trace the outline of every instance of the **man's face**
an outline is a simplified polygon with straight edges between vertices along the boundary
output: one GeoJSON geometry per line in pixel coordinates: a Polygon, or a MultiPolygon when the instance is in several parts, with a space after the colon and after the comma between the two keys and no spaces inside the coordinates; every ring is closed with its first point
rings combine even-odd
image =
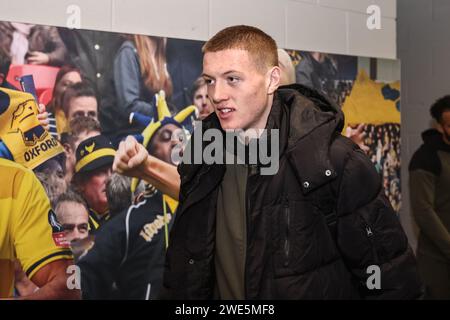
{"type": "Polygon", "coordinates": [[[450,110],[448,110],[443,112],[441,122],[440,120],[439,126],[443,135],[444,142],[445,142],[448,144],[450,144],[450,110]]]}
{"type": "Polygon", "coordinates": [[[199,112],[199,119],[202,120],[204,119],[210,114],[214,111],[208,96],[207,90],[207,86],[203,85],[194,93],[194,97],[193,101],[195,106],[198,108],[199,112]]]}
{"type": "Polygon", "coordinates": [[[246,130],[250,128],[259,129],[265,128],[268,116],[270,111],[273,98],[271,85],[271,70],[267,70],[265,74],[258,69],[251,56],[247,51],[236,49],[229,49],[216,52],[209,52],[205,53],[203,63],[203,75],[207,83],[208,89],[208,94],[223,129],[241,129],[246,130]]]}
{"type": "Polygon", "coordinates": [[[171,158],[172,151],[177,145],[181,145],[181,142],[177,140],[172,138],[175,131],[180,129],[179,127],[173,124],[166,124],[158,130],[155,133],[150,142],[149,146],[149,150],[151,150],[151,154],[157,158],[168,163],[174,164],[171,158]]]}
{"type": "Polygon", "coordinates": [[[68,113],[68,122],[72,121],[75,118],[81,116],[88,116],[98,120],[97,111],[97,101],[95,97],[82,96],[80,97],[76,97],[71,99],[69,104],[68,113]]]}
{"type": "Polygon", "coordinates": [[[81,189],[82,194],[84,198],[90,207],[98,213],[101,214],[105,213],[108,209],[108,204],[106,194],[106,184],[108,180],[111,175],[112,171],[110,166],[105,166],[105,167],[94,170],[82,184],[81,189]]]}
{"type": "Polygon", "coordinates": [[[57,205],[56,214],[60,223],[63,227],[66,238],[69,242],[76,240],[80,240],[86,238],[88,235],[88,212],[86,208],[81,204],[76,202],[69,201],[65,201],[57,205]]]}

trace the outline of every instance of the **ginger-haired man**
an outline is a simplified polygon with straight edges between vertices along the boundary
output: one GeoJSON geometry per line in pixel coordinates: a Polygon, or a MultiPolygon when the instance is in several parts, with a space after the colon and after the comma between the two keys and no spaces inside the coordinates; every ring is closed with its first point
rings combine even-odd
{"type": "MultiPolygon", "coordinates": [[[[380,299],[419,298],[422,294],[422,286],[418,277],[414,257],[402,228],[382,189],[380,178],[372,164],[361,149],[340,134],[343,124],[343,114],[337,107],[318,93],[301,85],[279,86],[281,76],[277,55],[277,45],[271,37],[259,29],[248,26],[233,26],[220,31],[204,45],[203,76],[208,84],[208,91],[215,113],[203,120],[201,130],[215,129],[225,134],[238,130],[244,133],[256,133],[265,128],[271,135],[278,131],[279,138],[271,148],[279,148],[278,171],[271,175],[263,175],[263,159],[258,158],[257,163],[234,164],[212,163],[190,164],[185,158],[178,168],[181,179],[179,197],[180,203],[170,235],[164,278],[164,297],[182,299],[341,299],[375,298],[380,299]],[[372,265],[379,267],[381,285],[366,286],[372,265]]],[[[129,137],[120,147],[113,166],[122,173],[151,176],[151,161],[137,142],[129,137]]],[[[213,142],[194,132],[187,148],[196,151],[195,146],[200,142],[202,154],[213,142]],[[196,141],[198,135],[204,141],[196,141]]],[[[238,156],[238,151],[225,145],[222,152],[238,156]]],[[[258,135],[246,135],[252,141],[259,141],[258,135]]]]}

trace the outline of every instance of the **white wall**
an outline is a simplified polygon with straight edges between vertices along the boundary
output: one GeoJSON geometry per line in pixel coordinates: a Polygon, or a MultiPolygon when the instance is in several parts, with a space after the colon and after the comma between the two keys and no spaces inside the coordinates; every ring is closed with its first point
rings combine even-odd
{"type": "Polygon", "coordinates": [[[399,11],[398,22],[398,50],[399,56],[402,60],[401,76],[402,94],[401,102],[402,132],[402,197],[403,201],[401,217],[411,243],[415,245],[418,233],[417,227],[411,214],[410,206],[408,177],[408,165],[413,154],[423,142],[420,134],[429,127],[430,129],[431,118],[429,110],[433,102],[442,96],[450,93],[450,65],[449,61],[450,49],[450,39],[448,35],[450,28],[450,0],[398,0],[399,11]]]}
{"type": "Polygon", "coordinates": [[[197,40],[205,40],[226,26],[237,24],[247,24],[259,27],[274,37],[280,47],[292,49],[396,59],[396,0],[94,0],[24,0],[18,1],[0,0],[0,20],[24,22],[60,26],[67,26],[68,15],[67,11],[68,5],[77,5],[81,10],[81,28],[98,30],[146,34],[197,40]],[[369,30],[366,25],[367,18],[366,9],[371,4],[377,4],[381,10],[381,30],[369,30]]]}

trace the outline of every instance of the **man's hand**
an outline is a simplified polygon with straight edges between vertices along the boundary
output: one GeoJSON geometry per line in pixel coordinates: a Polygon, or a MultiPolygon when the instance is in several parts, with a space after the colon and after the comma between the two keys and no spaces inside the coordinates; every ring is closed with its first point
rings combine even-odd
{"type": "Polygon", "coordinates": [[[120,143],[114,161],[113,166],[113,170],[123,175],[134,177],[142,177],[146,161],[149,155],[147,151],[144,146],[137,142],[137,140],[132,136],[128,136],[125,140],[120,143]]]}
{"type": "Polygon", "coordinates": [[[349,138],[355,143],[366,153],[369,151],[369,147],[364,143],[365,133],[363,132],[365,124],[361,123],[355,129],[350,126],[347,127],[345,136],[349,138]]]}
{"type": "Polygon", "coordinates": [[[43,65],[48,64],[50,60],[49,55],[45,53],[37,51],[31,51],[27,59],[28,64],[43,65]]]}
{"type": "Polygon", "coordinates": [[[39,112],[37,116],[38,119],[42,127],[44,127],[45,130],[49,131],[50,127],[49,126],[48,112],[47,112],[44,104],[39,104],[39,112]]]}
{"type": "Polygon", "coordinates": [[[115,156],[113,167],[114,171],[124,175],[139,178],[151,184],[163,193],[177,200],[179,195],[181,181],[176,166],[165,162],[148,154],[147,150],[132,136],[128,136],[125,140],[121,142],[115,156]]]}
{"type": "Polygon", "coordinates": [[[30,280],[28,278],[22,268],[19,262],[16,259],[15,264],[15,287],[18,292],[19,292],[20,296],[27,296],[32,294],[38,290],[39,288],[30,280]]]}

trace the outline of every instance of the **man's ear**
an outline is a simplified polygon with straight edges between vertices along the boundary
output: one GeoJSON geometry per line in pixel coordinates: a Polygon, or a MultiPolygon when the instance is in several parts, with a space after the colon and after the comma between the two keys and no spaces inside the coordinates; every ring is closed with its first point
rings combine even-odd
{"type": "Polygon", "coordinates": [[[273,67],[272,67],[268,74],[269,78],[268,93],[269,95],[273,94],[278,87],[279,87],[281,79],[281,69],[277,66],[273,67]]]}

